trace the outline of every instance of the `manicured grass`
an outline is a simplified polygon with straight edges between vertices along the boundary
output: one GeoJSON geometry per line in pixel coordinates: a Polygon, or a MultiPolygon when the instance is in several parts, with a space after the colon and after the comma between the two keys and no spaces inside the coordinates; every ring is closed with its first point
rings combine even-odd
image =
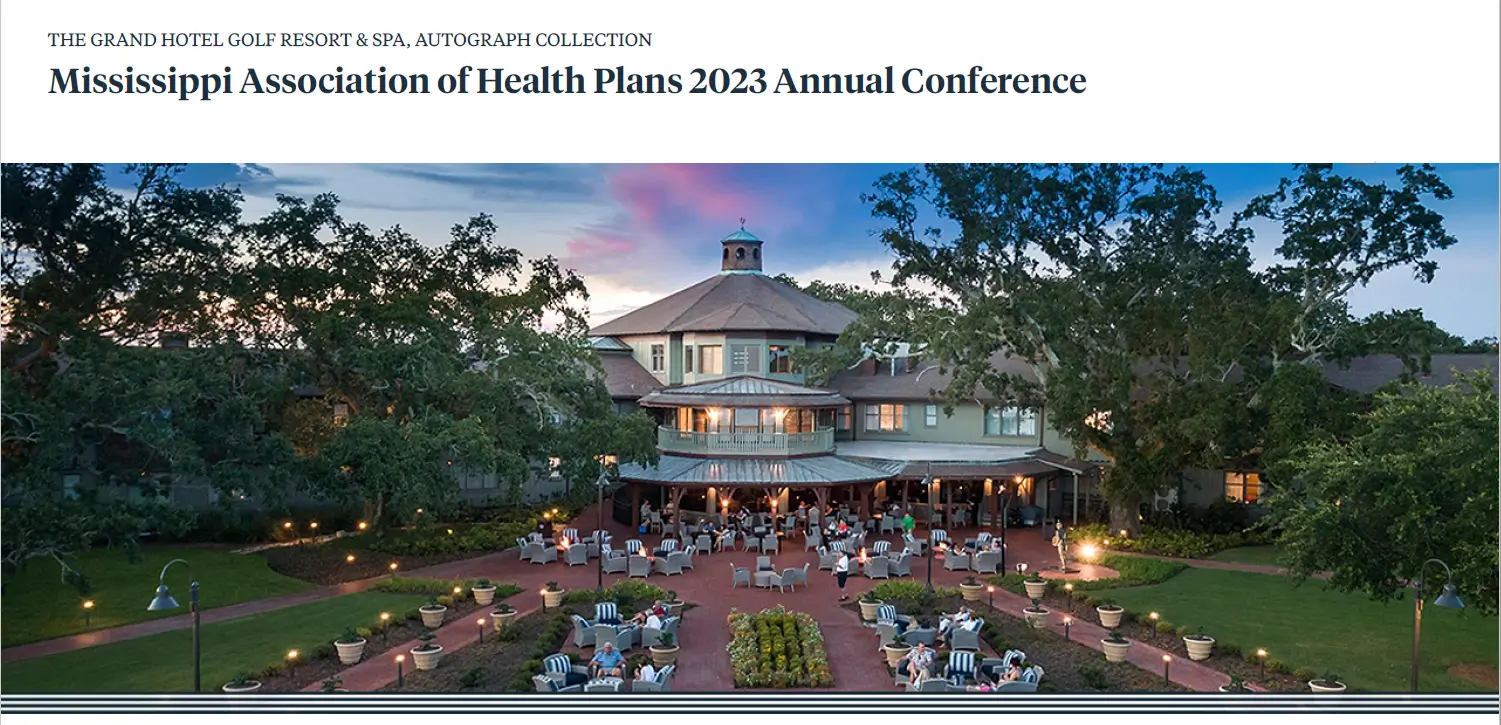
{"type": "Polygon", "coordinates": [[[59,567],[50,560],[32,560],[23,571],[5,575],[5,593],[0,605],[0,617],[4,623],[0,641],[5,647],[168,616],[181,615],[187,611],[190,578],[186,569],[177,564],[168,575],[167,584],[181,605],[176,611],[146,612],[155,592],[163,565],[178,557],[189,562],[201,586],[201,603],[205,609],[307,590],[312,585],[271,571],[262,556],[233,554],[222,548],[171,546],[143,548],[141,562],[132,564],[119,550],[93,550],[80,555],[70,565],[87,575],[94,589],[90,597],[95,603],[88,628],[84,624],[82,601],[76,590],[60,581],[59,567]]]}
{"type": "MultiPolygon", "coordinates": [[[[424,604],[426,596],[369,592],[348,595],[204,626],[202,630],[202,682],[204,691],[214,691],[243,671],[257,672],[282,660],[291,648],[307,654],[315,647],[330,643],[348,626],[363,626],[377,621],[380,612],[402,613],[424,604]]],[[[39,692],[172,692],[192,689],[191,632],[185,629],[7,664],[0,674],[0,690],[8,694],[39,692]]]]}
{"type": "MultiPolygon", "coordinates": [[[[1328,589],[1322,581],[1309,581],[1298,587],[1281,576],[1192,568],[1156,585],[1111,590],[1107,594],[1132,612],[1159,611],[1163,619],[1179,626],[1201,627],[1222,644],[1235,644],[1247,651],[1266,648],[1270,657],[1295,669],[1304,668],[1341,675],[1351,688],[1396,692],[1408,691],[1413,609],[1411,599],[1386,603],[1374,602],[1359,594],[1343,594],[1328,589]]],[[[1428,606],[1423,617],[1420,687],[1424,692],[1497,690],[1493,680],[1488,687],[1446,673],[1454,665],[1483,665],[1494,674],[1497,662],[1498,619],[1467,611],[1428,606]]]]}
{"type": "Polygon", "coordinates": [[[1279,547],[1268,545],[1263,546],[1250,546],[1228,549],[1211,555],[1208,559],[1223,562],[1270,566],[1283,566],[1276,560],[1280,553],[1279,547]]]}

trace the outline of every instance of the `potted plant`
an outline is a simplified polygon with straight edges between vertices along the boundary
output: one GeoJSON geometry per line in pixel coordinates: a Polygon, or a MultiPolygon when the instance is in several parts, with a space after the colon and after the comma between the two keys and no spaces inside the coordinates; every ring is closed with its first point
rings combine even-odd
{"type": "Polygon", "coordinates": [[[223,692],[231,694],[246,694],[258,691],[262,685],[260,681],[253,679],[251,674],[247,672],[242,672],[229,682],[222,687],[223,692]]]}
{"type": "Polygon", "coordinates": [[[323,680],[321,684],[321,691],[326,693],[339,692],[348,692],[343,686],[341,678],[335,676],[323,680]]]}
{"type": "Polygon", "coordinates": [[[556,581],[550,581],[545,584],[543,591],[544,606],[550,609],[561,606],[565,591],[560,587],[556,581]]]}
{"type": "Polygon", "coordinates": [[[664,632],[659,635],[658,644],[653,645],[649,648],[652,654],[653,664],[660,668],[675,662],[680,647],[676,645],[674,636],[669,632],[664,632]]]}
{"type": "Polygon", "coordinates": [[[1191,660],[1202,661],[1210,658],[1216,640],[1204,634],[1203,628],[1199,628],[1197,632],[1183,637],[1184,642],[1191,660]]]}
{"type": "Polygon", "coordinates": [[[911,646],[906,643],[904,633],[899,632],[893,637],[892,642],[882,647],[887,659],[888,666],[895,669],[911,649],[911,646]]]}
{"type": "Polygon", "coordinates": [[[490,605],[493,601],[495,596],[496,588],[487,578],[482,578],[477,580],[471,591],[477,604],[484,606],[490,605]]]}
{"type": "Polygon", "coordinates": [[[435,629],[441,626],[448,607],[438,603],[437,597],[432,597],[429,604],[420,607],[419,612],[424,626],[430,629],[435,629]]]}
{"type": "Polygon", "coordinates": [[[418,670],[431,670],[436,668],[445,649],[434,641],[435,635],[429,630],[418,637],[422,643],[410,650],[413,657],[414,666],[418,670]]]}
{"type": "Polygon", "coordinates": [[[1219,692],[1226,693],[1251,693],[1255,691],[1247,686],[1242,678],[1238,676],[1231,676],[1229,683],[1218,688],[1219,692]]]}
{"type": "Polygon", "coordinates": [[[1047,589],[1047,582],[1038,571],[1034,571],[1023,583],[1028,597],[1035,601],[1040,600],[1046,595],[1047,589]]]}
{"type": "Polygon", "coordinates": [[[517,615],[516,610],[509,605],[504,603],[496,604],[494,611],[491,614],[492,623],[496,632],[504,629],[512,622],[517,615]]]}
{"type": "Polygon", "coordinates": [[[1309,686],[1312,692],[1317,693],[1324,693],[1335,694],[1345,692],[1347,688],[1345,683],[1342,682],[1339,675],[1331,673],[1325,673],[1319,677],[1309,681],[1309,686]]]}
{"type": "Polygon", "coordinates": [[[674,590],[667,590],[665,603],[669,609],[670,615],[682,617],[682,612],[685,602],[679,598],[678,593],[674,590]]]}
{"type": "Polygon", "coordinates": [[[974,602],[980,601],[984,586],[973,576],[966,576],[960,585],[961,595],[965,601],[974,602]]]}
{"type": "Polygon", "coordinates": [[[367,641],[359,635],[354,628],[346,628],[343,633],[334,643],[341,664],[349,665],[356,664],[361,660],[367,641]]]}
{"type": "Polygon", "coordinates": [[[863,621],[872,622],[876,622],[877,608],[884,602],[877,598],[873,590],[867,590],[860,598],[858,602],[860,607],[861,615],[863,621]]]}
{"type": "Polygon", "coordinates": [[[1040,598],[1033,598],[1031,606],[1024,608],[1023,613],[1025,618],[1034,629],[1040,629],[1045,626],[1049,610],[1042,607],[1040,598]]]}
{"type": "Polygon", "coordinates": [[[1097,606],[1096,609],[1102,627],[1113,630],[1119,627],[1124,613],[1124,608],[1107,599],[1097,606]]]}
{"type": "Polygon", "coordinates": [[[1125,662],[1132,642],[1119,634],[1116,630],[1112,629],[1107,637],[1101,640],[1102,647],[1108,662],[1125,662]]]}

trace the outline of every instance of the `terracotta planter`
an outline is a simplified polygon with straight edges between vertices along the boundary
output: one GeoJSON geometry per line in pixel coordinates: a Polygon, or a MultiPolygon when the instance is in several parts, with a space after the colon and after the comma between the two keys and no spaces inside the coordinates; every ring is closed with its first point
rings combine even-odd
{"type": "Polygon", "coordinates": [[[493,603],[496,590],[495,586],[477,586],[471,589],[476,603],[482,606],[487,606],[493,603]]]}
{"type": "Polygon", "coordinates": [[[960,583],[960,587],[962,597],[965,601],[974,602],[980,602],[985,585],[981,584],[968,585],[960,583]]]}
{"type": "Polygon", "coordinates": [[[249,694],[258,691],[262,686],[261,682],[252,680],[241,684],[226,684],[221,687],[222,691],[229,694],[249,694]]]}
{"type": "Polygon", "coordinates": [[[1212,655],[1212,651],[1215,643],[1215,639],[1208,637],[1201,637],[1189,636],[1183,638],[1186,647],[1189,653],[1190,659],[1194,661],[1201,661],[1209,659],[1212,655]]]}
{"type": "Polygon", "coordinates": [[[1125,662],[1132,643],[1130,641],[1120,642],[1113,642],[1109,640],[1101,640],[1102,646],[1107,662],[1125,662]]]}
{"type": "Polygon", "coordinates": [[[441,645],[433,645],[432,649],[425,650],[420,647],[410,650],[413,659],[414,667],[418,670],[432,670],[436,668],[445,651],[441,645]]]}
{"type": "Polygon", "coordinates": [[[1335,694],[1344,693],[1347,689],[1345,683],[1339,682],[1330,682],[1323,680],[1313,680],[1308,683],[1312,692],[1322,694],[1335,694]]]}
{"type": "Polygon", "coordinates": [[[1041,600],[1045,597],[1047,590],[1047,581],[1033,581],[1029,580],[1024,582],[1025,591],[1029,599],[1041,600]]]}
{"type": "Polygon", "coordinates": [[[876,622],[877,608],[885,602],[878,600],[873,602],[869,602],[862,599],[859,602],[862,620],[869,622],[876,622]]]}
{"type": "Polygon", "coordinates": [[[670,647],[651,646],[650,648],[653,664],[658,668],[675,663],[678,652],[680,648],[675,645],[670,647]]]}
{"type": "Polygon", "coordinates": [[[1096,610],[1099,617],[1101,626],[1107,629],[1115,629],[1119,627],[1124,614],[1124,609],[1118,607],[1113,609],[1109,609],[1105,607],[1097,607],[1096,610]]]}
{"type": "Polygon", "coordinates": [[[1050,611],[1045,609],[1028,607],[1023,610],[1024,617],[1031,626],[1035,629],[1041,629],[1045,627],[1050,611]]]}
{"type": "Polygon", "coordinates": [[[910,645],[901,644],[903,645],[888,644],[882,648],[886,656],[888,666],[895,669],[911,649],[910,645]]]}
{"type": "Polygon", "coordinates": [[[361,661],[367,641],[364,639],[360,639],[354,642],[348,643],[335,641],[334,645],[337,651],[341,664],[349,665],[356,664],[361,661]]]}
{"type": "Polygon", "coordinates": [[[555,591],[543,591],[544,606],[550,609],[560,607],[566,590],[561,590],[555,591]]]}
{"type": "Polygon", "coordinates": [[[448,607],[441,605],[425,605],[419,608],[419,612],[424,626],[430,629],[436,629],[442,625],[448,607]]]}
{"type": "Polygon", "coordinates": [[[517,615],[518,611],[514,610],[506,612],[491,612],[492,623],[495,631],[500,631],[510,625],[517,615]]]}
{"type": "Polygon", "coordinates": [[[685,602],[681,600],[674,600],[665,603],[668,608],[669,616],[682,616],[682,610],[685,605],[685,602]]]}

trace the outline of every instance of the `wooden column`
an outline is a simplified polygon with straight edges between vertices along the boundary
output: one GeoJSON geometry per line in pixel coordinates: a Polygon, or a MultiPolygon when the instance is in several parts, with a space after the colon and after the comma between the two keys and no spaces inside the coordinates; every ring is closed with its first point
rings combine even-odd
{"type": "Polygon", "coordinates": [[[900,481],[902,488],[902,512],[904,516],[910,513],[909,505],[909,494],[910,490],[908,481],[904,479],[900,481]]]}
{"type": "Polygon", "coordinates": [[[639,485],[635,483],[630,484],[631,496],[631,523],[632,533],[638,531],[641,524],[640,505],[640,490],[639,485]]]}
{"type": "Polygon", "coordinates": [[[943,521],[946,528],[952,528],[953,524],[953,494],[954,482],[949,482],[944,485],[945,507],[943,521]]]}
{"type": "Polygon", "coordinates": [[[986,485],[987,489],[986,494],[990,525],[992,530],[996,529],[998,525],[998,504],[1000,497],[1001,490],[1004,486],[1004,479],[986,479],[986,485]]]}

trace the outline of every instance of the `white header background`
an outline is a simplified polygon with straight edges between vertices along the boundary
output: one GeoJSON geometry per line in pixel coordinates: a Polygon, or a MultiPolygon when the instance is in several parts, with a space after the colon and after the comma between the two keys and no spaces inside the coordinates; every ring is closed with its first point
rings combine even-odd
{"type": "Polygon", "coordinates": [[[865,162],[971,161],[1338,162],[1495,162],[1501,158],[1501,2],[1483,0],[1423,3],[1362,0],[1207,2],[1199,0],[827,3],[773,0],[742,4],[687,2],[319,2],[276,0],[235,3],[70,1],[48,3],[5,2],[0,20],[0,154],[6,161],[511,162],[865,162]],[[524,72],[572,64],[592,77],[591,68],[625,65],[628,72],[688,75],[693,68],[760,68],[801,73],[875,73],[890,65],[957,74],[981,64],[989,73],[1084,73],[1089,87],[1083,95],[472,95],[220,95],[207,102],[166,95],[50,94],[51,69],[90,66],[95,72],[165,72],[168,66],[202,74],[233,67],[237,86],[249,66],[263,73],[363,72],[384,65],[393,72],[451,73],[466,65],[524,72]],[[47,32],[147,32],[401,32],[410,44],[416,32],[650,32],[652,48],[51,48],[47,32]]]}

